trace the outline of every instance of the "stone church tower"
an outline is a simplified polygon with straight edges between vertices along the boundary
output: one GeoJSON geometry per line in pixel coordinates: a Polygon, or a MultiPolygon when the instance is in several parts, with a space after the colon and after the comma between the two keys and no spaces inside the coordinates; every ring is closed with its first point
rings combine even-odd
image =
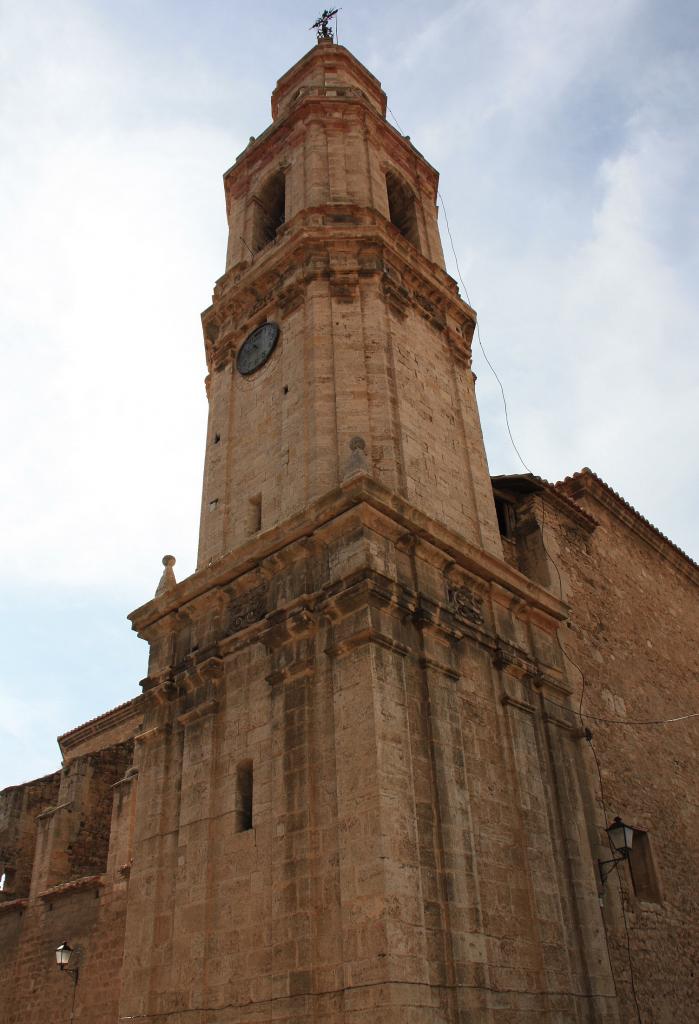
{"type": "Polygon", "coordinates": [[[378,82],[346,49],[323,37],[276,85],[270,127],[248,145],[224,178],[229,232],[226,268],[203,315],[209,408],[197,570],[177,584],[169,555],[155,598],[129,617],[150,648],[148,674],[137,697],[59,737],[63,763],[56,773],[0,791],[0,1020],[5,1024],[118,1024],[631,1024],[693,1024],[699,995],[699,811],[692,799],[699,767],[693,697],[699,568],[588,468],[555,485],[528,475],[489,478],[475,398],[470,355],[475,316],[446,272],[437,223],[437,172],[385,119],[386,98],[378,82]],[[633,851],[612,866],[604,842],[607,811],[632,821],[633,851]],[[68,940],[78,973],[58,972],[54,950],[68,940]],[[585,671],[584,716],[578,678],[569,677],[568,663],[585,671]]]}
{"type": "Polygon", "coordinates": [[[597,895],[588,791],[581,770],[579,733],[568,707],[569,686],[555,634],[567,611],[558,598],[505,562],[478,417],[469,351],[476,317],[445,270],[437,222],[437,172],[385,119],[386,99],[378,81],[345,49],[326,38],[281,78],[272,96],[272,125],[248,146],[224,177],[230,231],[226,267],[203,318],[208,368],[209,415],[197,573],[176,586],[168,567],[157,597],[130,617],[151,646],[143,728],[137,736],[138,809],[133,837],[119,1020],[206,1021],[443,1022],[616,1020],[613,991],[597,895]]]}

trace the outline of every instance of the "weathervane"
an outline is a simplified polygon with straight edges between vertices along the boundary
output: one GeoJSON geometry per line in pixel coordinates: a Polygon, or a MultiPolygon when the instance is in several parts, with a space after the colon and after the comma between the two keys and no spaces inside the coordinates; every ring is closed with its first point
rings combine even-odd
{"type": "MultiPolygon", "coordinates": [[[[327,40],[333,41],[333,31],[329,24],[330,20],[337,17],[338,9],[325,9],[311,27],[311,29],[317,29],[317,37],[318,41],[327,40]]],[[[337,29],[337,19],[335,25],[337,29]]]]}

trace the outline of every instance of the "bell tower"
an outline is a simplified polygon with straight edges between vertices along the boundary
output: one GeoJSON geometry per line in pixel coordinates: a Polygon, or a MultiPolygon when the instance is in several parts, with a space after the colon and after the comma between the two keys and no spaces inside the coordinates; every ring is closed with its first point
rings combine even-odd
{"type": "Polygon", "coordinates": [[[201,518],[199,568],[222,557],[253,534],[280,525],[341,484],[361,456],[366,473],[379,484],[495,556],[501,549],[470,370],[470,345],[476,314],[459,298],[454,281],[446,274],[437,223],[437,173],[417,150],[385,120],[386,98],[377,80],[344,48],[325,38],[280,79],[272,97],[272,125],[251,143],[224,177],[229,227],[226,273],[216,284],[212,305],[204,314],[210,411],[201,518]],[[247,344],[259,357],[240,369],[247,339],[266,322],[277,343],[266,359],[252,337],[247,344]]]}
{"type": "Polygon", "coordinates": [[[504,559],[476,405],[469,353],[476,317],[445,270],[437,223],[437,172],[385,119],[386,97],[370,72],[327,35],[279,80],[272,97],[272,124],[242,152],[224,178],[229,231],[226,267],[204,316],[209,412],[197,571],[176,584],[169,560],[156,597],[129,617],[151,647],[133,773],[139,779],[131,858],[125,867],[128,901],[119,1019],[174,1024],[322,1021],[326,1024],[481,1024],[617,1020],[593,865],[596,851],[571,689],[555,635],[568,610],[551,591],[522,575],[504,559]]]}

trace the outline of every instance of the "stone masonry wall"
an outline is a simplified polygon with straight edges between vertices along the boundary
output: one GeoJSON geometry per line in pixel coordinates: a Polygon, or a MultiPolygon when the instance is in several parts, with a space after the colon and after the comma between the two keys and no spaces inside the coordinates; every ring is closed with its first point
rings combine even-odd
{"type": "MultiPolygon", "coordinates": [[[[619,815],[629,824],[647,832],[658,883],[637,895],[628,864],[611,873],[603,894],[605,917],[624,1021],[638,1021],[631,988],[631,965],[642,1021],[657,1024],[689,1024],[696,1020],[699,991],[699,809],[696,780],[699,776],[699,718],[662,726],[624,726],[593,719],[663,720],[699,710],[697,683],[699,673],[697,567],[678,554],[608,490],[594,483],[587,489],[584,482],[564,488],[599,524],[590,533],[549,499],[544,512],[546,547],[560,568],[565,599],[572,605],[570,621],[561,631],[562,646],[584,675],[583,722],[591,731],[599,763],[608,817],[619,815]],[[629,933],[630,959],[621,903],[623,899],[629,933]]],[[[538,550],[540,559],[547,559],[542,547],[531,542],[532,515],[541,524],[543,506],[539,497],[518,499],[518,519],[526,526],[520,553],[529,572],[536,572],[531,552],[538,550]]],[[[600,787],[593,753],[583,740],[586,768],[601,808],[600,787]]],[[[598,830],[598,858],[607,860],[611,856],[603,830],[598,830]]],[[[578,690],[574,702],[578,706],[582,685],[581,674],[571,663],[569,673],[578,690]]],[[[557,573],[549,566],[552,590],[558,591],[557,573]]]]}
{"type": "Polygon", "coordinates": [[[0,968],[0,1019],[5,1024],[44,1024],[70,1020],[72,1002],[75,995],[74,1020],[98,1024],[114,1024],[117,1018],[118,991],[123,948],[123,925],[126,902],[126,884],[123,879],[116,885],[91,885],[33,901],[23,909],[0,911],[0,947],[3,951],[3,962],[0,968]],[[66,939],[74,950],[74,960],[80,971],[78,984],[74,992],[73,975],[57,970],[54,951],[66,939]]]}
{"type": "Polygon", "coordinates": [[[57,802],[61,774],[57,772],[18,786],[9,787],[0,793],[0,874],[5,873],[5,887],[0,894],[0,902],[28,896],[30,887],[36,840],[37,816],[57,802]]]}
{"type": "Polygon", "coordinates": [[[138,741],[139,805],[130,888],[120,1015],[183,1024],[204,1007],[221,1020],[328,1021],[495,1024],[616,1020],[590,847],[579,842],[586,833],[578,741],[565,716],[552,721],[517,659],[535,656],[562,695],[566,691],[547,611],[522,613],[533,593],[514,602],[504,590],[461,569],[428,543],[410,539],[404,524],[363,507],[332,517],[309,536],[257,559],[256,566],[165,615],[165,605],[133,614],[153,616],[152,649],[143,737],[138,741]],[[243,764],[253,769],[252,828],[243,827],[237,778],[243,764]],[[179,623],[189,621],[185,644],[179,623]]]}
{"type": "MultiPolygon", "coordinates": [[[[3,792],[1,803],[13,813],[0,815],[0,844],[21,837],[21,885],[16,898],[0,903],[0,1020],[5,1024],[44,1024],[48,1021],[75,1019],[97,1024],[114,1024],[117,1013],[133,817],[136,776],[127,777],[133,754],[133,739],[101,749],[93,735],[91,752],[72,759],[55,775],[3,792]],[[54,949],[66,940],[75,951],[70,966],[78,965],[78,985],[74,986],[74,974],[57,970],[54,949]]],[[[109,719],[105,715],[104,732],[109,737],[109,719]]]]}

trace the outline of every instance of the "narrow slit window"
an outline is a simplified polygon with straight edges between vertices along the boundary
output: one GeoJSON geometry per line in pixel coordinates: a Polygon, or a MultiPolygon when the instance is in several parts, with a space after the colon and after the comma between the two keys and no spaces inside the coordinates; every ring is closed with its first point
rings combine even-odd
{"type": "Polygon", "coordinates": [[[261,493],[250,499],[248,514],[248,534],[251,535],[260,531],[262,527],[262,502],[261,493]]]}
{"type": "Polygon", "coordinates": [[[285,222],[286,214],[286,194],[284,173],[280,170],[267,180],[254,200],[255,204],[255,211],[253,237],[253,249],[257,252],[272,242],[276,237],[279,230],[285,222]]]}
{"type": "Polygon", "coordinates": [[[419,250],[419,238],[417,222],[416,200],[414,194],[407,184],[400,179],[397,175],[389,171],[386,176],[389,212],[391,222],[406,239],[419,250]]]}
{"type": "Polygon", "coordinates": [[[236,832],[250,831],[253,826],[253,764],[251,759],[238,764],[236,778],[236,832]]]}

